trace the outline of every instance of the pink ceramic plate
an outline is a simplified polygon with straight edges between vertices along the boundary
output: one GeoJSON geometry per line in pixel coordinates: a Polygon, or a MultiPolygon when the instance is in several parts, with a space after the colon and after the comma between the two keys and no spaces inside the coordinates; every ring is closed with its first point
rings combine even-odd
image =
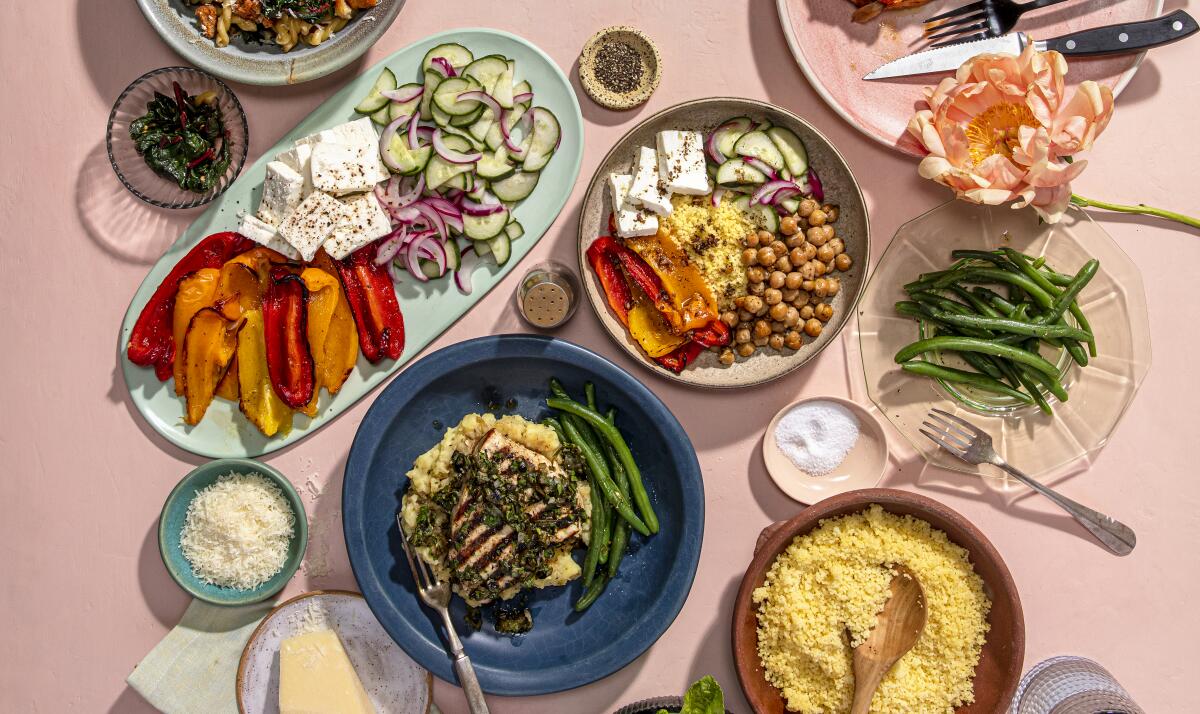
{"type": "MultiPolygon", "coordinates": [[[[934,0],[925,6],[906,10],[887,11],[866,24],[854,24],[850,17],[855,7],[847,0],[776,0],[782,26],[792,52],[808,80],[827,103],[850,124],[873,139],[911,155],[922,155],[918,146],[904,133],[908,120],[923,97],[921,88],[939,82],[938,74],[871,82],[862,81],[862,76],[890,61],[927,47],[922,38],[921,23],[925,18],[969,2],[971,0],[934,0]]],[[[1037,11],[1022,18],[1017,28],[1039,40],[1093,27],[1147,19],[1162,14],[1163,0],[1076,0],[1037,11]]],[[[1132,77],[1145,53],[1104,58],[1077,58],[1070,60],[1069,84],[1091,79],[1109,85],[1117,95],[1132,77]]]]}

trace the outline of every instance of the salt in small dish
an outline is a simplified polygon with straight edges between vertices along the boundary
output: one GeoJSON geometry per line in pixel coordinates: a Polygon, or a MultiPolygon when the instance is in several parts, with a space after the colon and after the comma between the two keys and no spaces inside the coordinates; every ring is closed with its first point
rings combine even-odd
{"type": "Polygon", "coordinates": [[[836,397],[823,396],[804,399],[787,405],[776,414],[766,428],[762,445],[763,458],[768,472],[774,482],[788,496],[801,503],[812,504],[831,496],[849,491],[875,487],[881,481],[888,459],[888,449],[886,439],[879,421],[863,407],[854,402],[836,397]],[[845,407],[857,419],[859,431],[858,439],[838,466],[828,473],[821,475],[811,475],[795,465],[784,452],[776,440],[777,427],[781,419],[795,408],[815,402],[826,402],[845,407]]]}

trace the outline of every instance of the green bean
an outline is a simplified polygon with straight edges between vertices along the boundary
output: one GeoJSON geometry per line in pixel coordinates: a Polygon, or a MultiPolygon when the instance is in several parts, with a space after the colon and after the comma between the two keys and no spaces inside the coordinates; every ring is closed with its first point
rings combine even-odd
{"type": "MultiPolygon", "coordinates": [[[[966,315],[973,314],[970,308],[957,302],[932,293],[918,292],[912,295],[920,310],[926,317],[943,325],[950,326],[947,322],[940,320],[933,313],[938,310],[944,310],[955,314],[966,315]]],[[[996,336],[990,330],[967,327],[956,327],[955,332],[968,336],[977,337],[983,339],[990,339],[996,336]]],[[[898,311],[902,314],[907,314],[907,309],[898,311]]]]}
{"type": "Polygon", "coordinates": [[[582,569],[582,579],[585,587],[591,584],[601,559],[601,554],[607,550],[608,544],[603,536],[607,531],[607,509],[593,473],[589,478],[592,487],[591,504],[591,521],[589,542],[582,569]]]}
{"type": "Polygon", "coordinates": [[[978,296],[974,294],[960,285],[956,284],[949,286],[954,293],[965,300],[981,315],[986,317],[999,318],[1004,317],[1001,313],[978,296]]]}
{"type": "Polygon", "coordinates": [[[638,510],[645,522],[629,522],[637,530],[644,535],[657,532],[659,524],[641,478],[641,473],[634,460],[631,452],[619,430],[598,413],[576,402],[556,397],[552,397],[546,401],[550,408],[573,414],[582,418],[588,423],[602,436],[611,443],[629,478],[630,492],[638,510]],[[642,530],[636,527],[642,525],[642,530]],[[643,529],[648,529],[648,534],[643,529]]]}
{"type": "Polygon", "coordinates": [[[943,322],[961,327],[990,330],[994,332],[1005,332],[1014,334],[1048,338],[1069,337],[1085,341],[1090,335],[1080,329],[1060,324],[1039,324],[1022,319],[1022,309],[1027,304],[1021,304],[1010,319],[957,314],[942,310],[933,309],[932,317],[943,322]]]}
{"type": "Polygon", "coordinates": [[[581,612],[589,608],[603,592],[608,582],[608,578],[602,576],[593,580],[589,587],[588,585],[584,593],[574,605],[576,611],[581,612]]]}
{"type": "MultiPolygon", "coordinates": [[[[584,441],[597,453],[602,453],[600,445],[600,440],[591,427],[584,421],[570,414],[565,414],[563,417],[563,422],[571,422],[575,427],[584,441]]],[[[555,395],[565,399],[571,399],[570,395],[556,378],[551,378],[550,383],[551,392],[555,395]]]]}
{"type": "MultiPolygon", "coordinates": [[[[617,570],[626,550],[629,535],[627,523],[623,520],[618,519],[612,529],[607,556],[600,559],[607,564],[607,573],[609,578],[615,577],[617,570]]],[[[620,490],[627,495],[628,483],[628,477],[610,444],[606,444],[606,456],[609,460],[609,465],[615,476],[614,480],[620,490]]],[[[612,409],[608,414],[611,418],[612,409]]]]}
{"type": "Polygon", "coordinates": [[[902,364],[902,369],[909,372],[950,382],[967,384],[983,390],[1006,395],[1027,403],[1032,403],[1030,397],[989,376],[969,371],[946,367],[923,361],[910,361],[902,364]]]}
{"type": "Polygon", "coordinates": [[[1045,256],[1040,256],[1033,261],[1032,264],[1035,269],[1041,269],[1045,265],[1046,261],[1045,256]]]}
{"type": "Polygon", "coordinates": [[[598,410],[596,399],[596,392],[594,384],[589,381],[584,384],[585,397],[588,407],[594,410],[598,410]]]}
{"type": "Polygon", "coordinates": [[[987,355],[969,352],[956,352],[956,354],[975,369],[997,380],[1001,379],[1003,375],[996,362],[987,355]]]}
{"type": "Polygon", "coordinates": [[[542,424],[551,428],[555,431],[559,439],[561,445],[565,445],[567,440],[563,431],[561,423],[559,420],[553,417],[547,417],[542,420],[542,424]]]}
{"type": "Polygon", "coordinates": [[[1002,269],[1011,270],[1015,270],[1016,267],[1002,254],[998,251],[958,250],[954,250],[951,254],[951,258],[962,259],[982,260],[989,262],[1002,269]]]}
{"type": "Polygon", "coordinates": [[[1049,377],[1037,371],[1018,368],[1022,372],[1035,381],[1045,386],[1047,390],[1053,394],[1059,401],[1066,402],[1069,396],[1066,390],[1058,379],[1049,377]]]}
{"type": "MultiPolygon", "coordinates": [[[[1010,257],[1023,273],[1049,293],[1056,296],[1056,305],[1057,298],[1061,298],[1062,294],[1049,278],[1029,263],[1026,256],[1010,249],[1010,257]]],[[[1081,284],[1077,286],[1068,304],[1068,308],[1081,328],[1091,333],[1091,327],[1082,310],[1074,300],[1080,290],[1094,275],[1098,267],[1098,261],[1093,259],[1087,262],[1081,270],[1080,274],[1088,273],[1081,284]]],[[[1088,351],[1091,356],[1096,356],[1097,352],[1094,337],[1088,340],[1088,351]]],[[[1074,275],[1067,284],[1068,290],[1075,281],[1074,275]]],[[[1072,352],[1078,363],[1080,359],[1072,352]]],[[[1081,365],[1086,367],[1086,359],[1081,365]]]]}
{"type": "Polygon", "coordinates": [[[970,337],[953,337],[944,336],[919,340],[901,349],[894,358],[897,363],[904,363],[923,353],[941,350],[980,352],[1022,363],[1052,376],[1058,374],[1055,366],[1037,354],[1006,344],[970,337]]]}
{"type": "Polygon", "coordinates": [[[1042,412],[1048,415],[1053,414],[1052,409],[1048,402],[1041,394],[1036,382],[1031,377],[1029,372],[1023,371],[1019,365],[1013,365],[1014,374],[1020,383],[1026,390],[1042,412]]]}
{"type": "MultiPolygon", "coordinates": [[[[612,481],[602,457],[587,443],[571,421],[563,421],[564,430],[568,437],[580,450],[605,499],[613,505],[619,515],[628,522],[636,530],[644,535],[650,535],[653,531],[634,512],[629,502],[612,481]]],[[[547,400],[550,407],[569,412],[571,410],[558,407],[555,403],[581,407],[574,402],[554,397],[547,400]]],[[[603,424],[603,417],[599,419],[603,424]]]]}

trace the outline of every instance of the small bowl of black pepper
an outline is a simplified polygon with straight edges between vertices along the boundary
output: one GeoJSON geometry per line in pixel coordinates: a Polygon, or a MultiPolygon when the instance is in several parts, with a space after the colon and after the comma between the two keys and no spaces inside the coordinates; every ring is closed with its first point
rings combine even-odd
{"type": "Polygon", "coordinates": [[[653,41],[638,29],[627,26],[615,26],[602,29],[593,35],[584,46],[579,61],[580,84],[591,99],[602,106],[614,110],[631,109],[644,103],[658,87],[661,77],[661,62],[658,50],[653,41]]]}

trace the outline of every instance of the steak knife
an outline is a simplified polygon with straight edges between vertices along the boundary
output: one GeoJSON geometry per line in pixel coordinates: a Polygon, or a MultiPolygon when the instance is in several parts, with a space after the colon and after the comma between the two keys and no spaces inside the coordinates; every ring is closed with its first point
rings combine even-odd
{"type": "Polygon", "coordinates": [[[876,80],[925,74],[951,72],[976,55],[988,53],[1020,54],[1030,43],[1038,51],[1055,50],[1068,57],[1118,54],[1137,52],[1175,42],[1196,33],[1200,28],[1195,19],[1181,9],[1160,17],[1138,22],[1116,24],[1076,32],[1045,40],[1034,40],[1024,33],[1014,33],[1000,37],[962,43],[919,52],[888,62],[865,76],[863,80],[876,80]]]}

